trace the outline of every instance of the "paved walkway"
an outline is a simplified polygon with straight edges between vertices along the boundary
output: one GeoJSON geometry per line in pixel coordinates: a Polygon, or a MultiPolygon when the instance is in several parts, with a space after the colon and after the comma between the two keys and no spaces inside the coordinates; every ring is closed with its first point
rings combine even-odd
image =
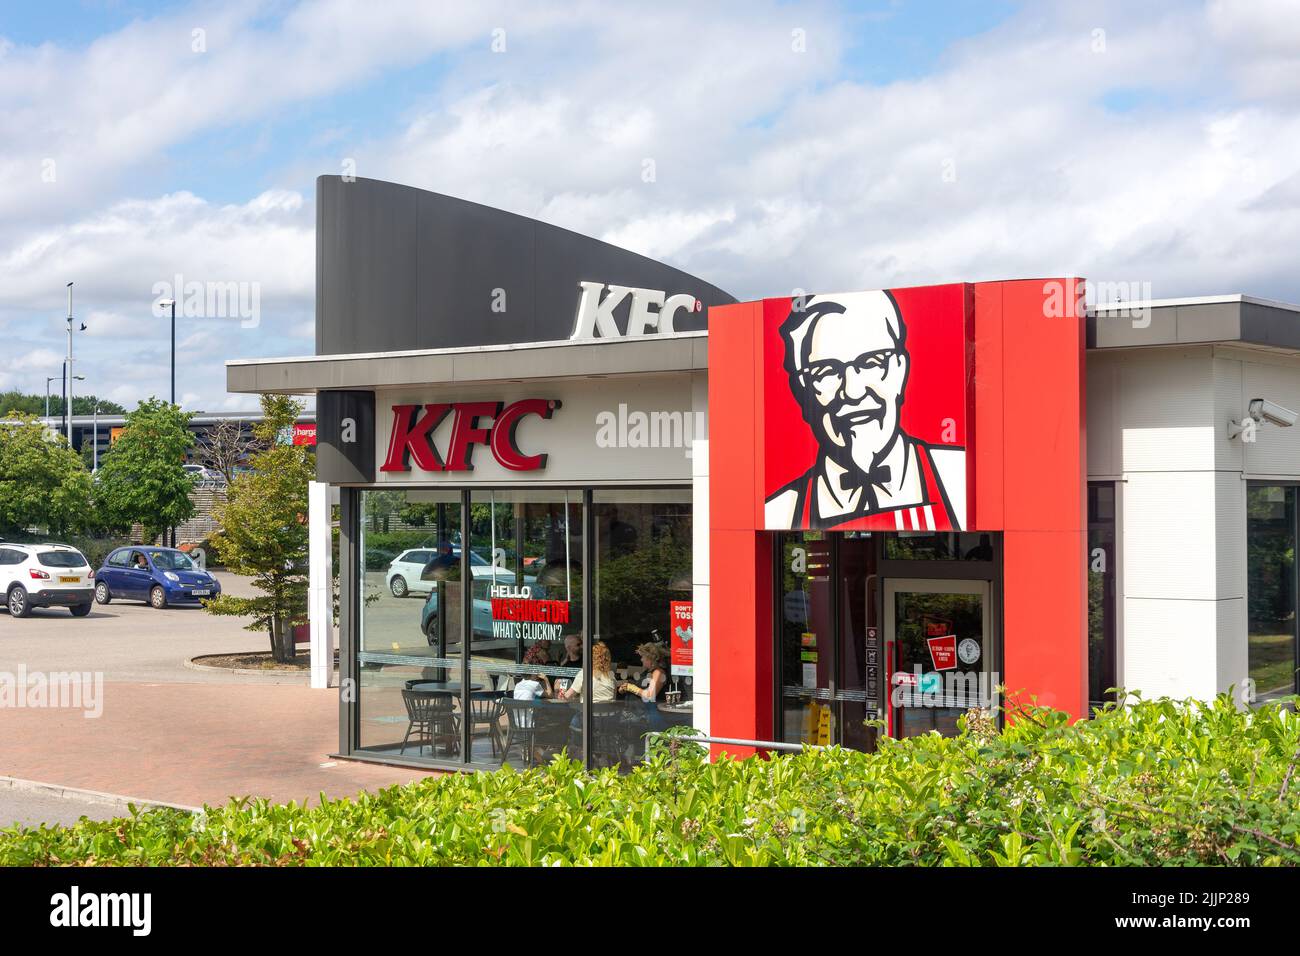
{"type": "Polygon", "coordinates": [[[249,683],[104,683],[102,716],[88,720],[80,710],[7,708],[2,711],[4,733],[0,735],[0,775],[183,805],[220,804],[232,796],[259,795],[280,803],[292,800],[317,802],[320,791],[333,799],[425,777],[426,773],[328,758],[337,747],[338,689],[314,690],[304,686],[249,683]]]}

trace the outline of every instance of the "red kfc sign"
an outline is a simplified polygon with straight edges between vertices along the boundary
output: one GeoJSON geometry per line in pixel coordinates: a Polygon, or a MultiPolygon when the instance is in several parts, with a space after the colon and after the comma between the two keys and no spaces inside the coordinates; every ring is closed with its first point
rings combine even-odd
{"type": "Polygon", "coordinates": [[[531,414],[547,420],[562,405],[559,400],[527,399],[508,404],[489,401],[392,405],[393,423],[386,458],[380,470],[387,472],[410,471],[412,458],[419,469],[430,472],[464,472],[473,470],[472,453],[474,445],[486,445],[501,467],[514,471],[529,471],[545,468],[547,454],[526,455],[517,446],[516,431],[521,421],[531,414]],[[445,460],[432,442],[432,434],[449,415],[452,420],[445,460]]]}

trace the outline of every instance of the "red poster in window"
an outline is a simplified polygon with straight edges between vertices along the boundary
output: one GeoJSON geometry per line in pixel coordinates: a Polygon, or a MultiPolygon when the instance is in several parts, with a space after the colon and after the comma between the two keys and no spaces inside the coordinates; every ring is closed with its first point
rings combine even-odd
{"type": "Polygon", "coordinates": [[[972,529],[973,423],[973,287],[966,283],[764,301],[765,528],[772,530],[821,528],[923,531],[972,529]]]}
{"type": "Polygon", "coordinates": [[[940,671],[955,669],[957,665],[957,642],[955,633],[939,637],[932,637],[927,639],[927,644],[934,669],[940,671]]]}
{"type": "Polygon", "coordinates": [[[671,631],[670,652],[671,660],[670,669],[672,676],[692,676],[693,670],[693,603],[689,601],[670,601],[670,627],[671,631]]]}

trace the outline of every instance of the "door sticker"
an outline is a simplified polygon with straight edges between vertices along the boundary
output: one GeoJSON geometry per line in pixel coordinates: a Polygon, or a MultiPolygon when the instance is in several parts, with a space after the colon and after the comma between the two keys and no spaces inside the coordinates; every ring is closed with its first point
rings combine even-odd
{"type": "Polygon", "coordinates": [[[958,646],[957,653],[961,662],[969,665],[978,662],[981,656],[981,648],[979,642],[971,638],[967,638],[962,640],[958,646]]]}
{"type": "Polygon", "coordinates": [[[936,671],[951,670],[957,668],[957,639],[954,633],[941,636],[927,638],[927,645],[932,663],[936,671]]]}

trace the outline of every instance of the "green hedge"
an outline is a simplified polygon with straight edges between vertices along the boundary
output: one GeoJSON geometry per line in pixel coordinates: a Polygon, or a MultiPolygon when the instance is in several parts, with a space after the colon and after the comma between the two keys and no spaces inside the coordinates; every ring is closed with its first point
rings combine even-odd
{"type": "Polygon", "coordinates": [[[699,745],[674,743],[630,775],[587,771],[560,758],[544,769],[446,776],[310,808],[245,799],[194,817],[179,811],[152,811],[107,824],[84,821],[71,828],[0,831],[0,864],[119,864],[638,865],[1295,865],[1300,862],[1300,717],[1278,706],[1241,714],[1225,696],[1211,704],[1136,701],[1072,726],[1059,711],[1017,707],[1014,725],[1000,734],[988,714],[969,714],[961,737],[886,740],[874,755],[835,749],[767,760],[705,762],[692,753],[699,745]]]}
{"type": "Polygon", "coordinates": [[[87,559],[91,567],[96,569],[100,567],[109,553],[115,549],[132,543],[129,537],[91,537],[79,535],[65,535],[35,534],[27,532],[9,534],[7,540],[22,543],[55,543],[64,544],[78,549],[87,559]]]}

